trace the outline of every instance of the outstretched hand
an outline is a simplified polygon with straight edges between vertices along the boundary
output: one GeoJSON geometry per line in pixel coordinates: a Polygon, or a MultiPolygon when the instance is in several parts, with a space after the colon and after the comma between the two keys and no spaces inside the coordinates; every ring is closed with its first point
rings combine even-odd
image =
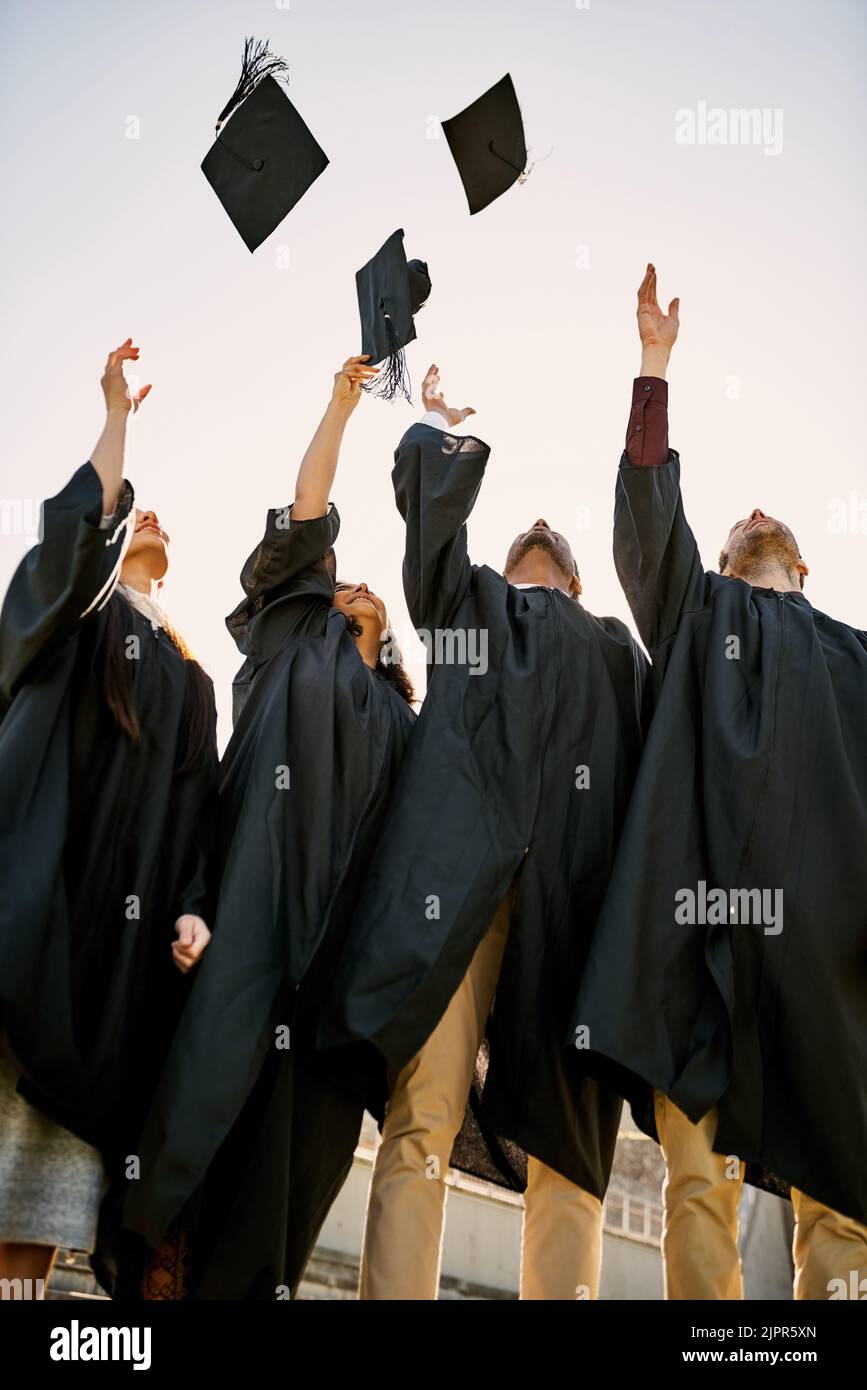
{"type": "Polygon", "coordinates": [[[422,384],[422,400],[426,411],[434,411],[443,415],[449,425],[454,426],[462,422],[469,416],[476,413],[475,408],[467,406],[461,409],[452,408],[447,405],[440,387],[439,368],[433,363],[427,373],[422,384]]]}
{"type": "Polygon", "coordinates": [[[152,389],[149,383],[132,394],[129,389],[124,375],[123,366],[124,361],[138,362],[140,349],[134,345],[129,337],[123,344],[109,353],[101,381],[108,413],[135,413],[152,389]]]}
{"type": "Polygon", "coordinates": [[[657,300],[657,274],[654,266],[648,262],[646,273],[638,292],[637,318],[640,337],[643,349],[661,349],[669,354],[677,338],[679,327],[679,298],[671,300],[667,314],[663,313],[657,300]]]}
{"type": "Polygon", "coordinates": [[[332,400],[352,410],[356,407],[361,397],[363,383],[376,377],[379,369],[370,365],[368,355],[349,357],[335,375],[332,400]]]}

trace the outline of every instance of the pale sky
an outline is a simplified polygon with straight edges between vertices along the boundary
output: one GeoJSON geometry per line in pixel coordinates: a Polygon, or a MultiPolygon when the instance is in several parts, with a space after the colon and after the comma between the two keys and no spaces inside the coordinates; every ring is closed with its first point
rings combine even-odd
{"type": "MultiPolygon", "coordinates": [[[[127,469],[140,505],[155,507],[174,544],[163,604],[216,682],[223,744],[229,735],[230,681],[241,662],[222,621],[239,598],[239,567],[261,534],[266,506],[291,502],[297,465],[329,395],[333,371],[361,346],[353,275],[397,226],[405,227],[407,256],[427,259],[434,287],[409,354],[417,407],[364,400],[350,423],[333,495],[344,521],[337,552],[342,577],[366,580],[385,600],[402,636],[408,623],[400,588],[402,530],[389,483],[393,447],[420,410],[416,391],[429,361],[439,363],[447,398],[477,407],[474,429],[494,450],[470,529],[471,558],[501,567],[510,539],[541,514],[573,541],[591,611],[629,617],[610,558],[613,490],[638,355],[634,294],[649,258],[659,267],[661,299],[681,295],[681,335],[671,366],[671,442],[682,454],[686,511],[711,568],[731,523],[757,505],[791,525],[812,572],[805,593],[820,610],[867,628],[867,467],[864,444],[866,10],[863,0],[689,0],[491,1],[369,7],[342,0],[150,0],[78,0],[73,6],[5,0],[0,19],[4,279],[0,497],[30,515],[86,458],[102,427],[101,371],[108,350],[131,334],[142,348],[139,376],[155,389],[131,427],[127,469]],[[290,64],[289,94],[332,162],[279,229],[251,257],[198,168],[237,78],[245,33],[266,39],[290,64]],[[519,94],[531,157],[543,158],[529,179],[472,219],[438,121],[454,114],[509,71],[519,94]],[[678,111],[764,109],[782,147],[677,143],[678,111]]],[[[9,521],[0,537],[0,588],[29,542],[9,521]]]]}

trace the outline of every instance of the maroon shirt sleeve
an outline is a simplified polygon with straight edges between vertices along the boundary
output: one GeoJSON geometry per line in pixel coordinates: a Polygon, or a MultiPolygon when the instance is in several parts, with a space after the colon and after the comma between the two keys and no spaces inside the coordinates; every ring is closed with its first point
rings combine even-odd
{"type": "Polygon", "coordinates": [[[632,401],[625,446],[630,465],[634,467],[655,467],[667,463],[669,455],[668,432],[668,382],[658,377],[638,377],[633,384],[632,401]]]}

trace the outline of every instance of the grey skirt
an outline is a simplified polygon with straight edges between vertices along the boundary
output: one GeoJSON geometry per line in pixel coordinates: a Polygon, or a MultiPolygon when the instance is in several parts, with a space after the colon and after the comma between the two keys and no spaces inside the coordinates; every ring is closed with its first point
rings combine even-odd
{"type": "Polygon", "coordinates": [[[28,1104],[15,1090],[19,1073],[0,1049],[0,1242],[55,1246],[93,1253],[99,1209],[105,1187],[105,1170],[100,1152],[28,1104]]]}

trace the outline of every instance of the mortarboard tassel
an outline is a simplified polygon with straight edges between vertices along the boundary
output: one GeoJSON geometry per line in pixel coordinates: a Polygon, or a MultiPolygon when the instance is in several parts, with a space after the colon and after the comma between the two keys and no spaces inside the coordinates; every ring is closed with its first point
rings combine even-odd
{"type": "Polygon", "coordinates": [[[384,313],[389,352],[376,378],[369,382],[362,384],[362,389],[369,392],[382,399],[393,401],[399,393],[411,404],[411,382],[406,362],[405,352],[398,338],[390,314],[384,313]]]}
{"type": "Polygon", "coordinates": [[[547,155],[533,161],[522,169],[497,151],[494,147],[493,141],[490,141],[488,147],[491,152],[519,174],[518,183],[522,185],[526,183],[533,168],[538,162],[543,162],[553,153],[553,149],[549,151],[547,155]]]}
{"type": "Polygon", "coordinates": [[[288,64],[281,58],[271,53],[268,46],[269,40],[259,41],[252,37],[245,38],[244,53],[241,72],[236,88],[217,119],[216,128],[217,132],[230,113],[247,98],[262,79],[267,76],[282,75],[288,73],[288,64]]]}

